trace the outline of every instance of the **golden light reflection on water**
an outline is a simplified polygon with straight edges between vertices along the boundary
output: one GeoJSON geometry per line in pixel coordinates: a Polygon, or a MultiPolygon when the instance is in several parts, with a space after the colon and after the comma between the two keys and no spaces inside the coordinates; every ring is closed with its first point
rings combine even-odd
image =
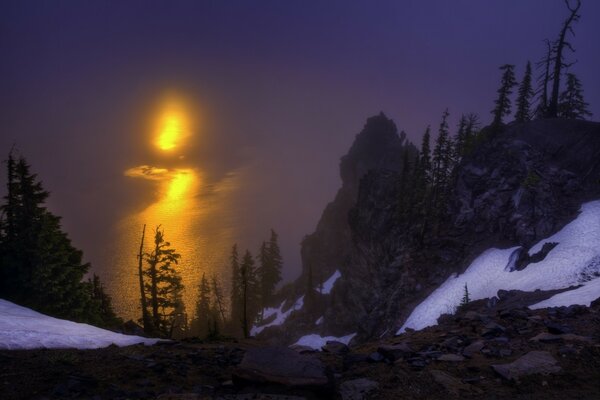
{"type": "MultiPolygon", "coordinates": [[[[184,300],[189,316],[193,313],[199,281],[203,273],[218,276],[225,285],[228,278],[227,257],[234,239],[231,207],[232,193],[237,187],[237,176],[233,174],[210,184],[204,182],[202,172],[196,167],[171,167],[142,165],[125,170],[125,176],[144,180],[155,188],[155,199],[151,204],[140,211],[135,212],[119,221],[115,229],[116,243],[115,248],[109,250],[110,264],[104,279],[112,296],[115,309],[122,318],[137,320],[140,316],[139,282],[137,274],[137,256],[143,224],[147,225],[146,232],[145,251],[149,251],[153,241],[152,232],[159,223],[164,230],[165,238],[182,257],[178,266],[185,287],[184,300]]],[[[163,155],[171,160],[181,160],[192,135],[192,123],[182,103],[170,100],[159,114],[151,142],[158,149],[164,151],[163,155]]],[[[148,202],[140,197],[140,205],[148,202]]]]}
{"type": "Polygon", "coordinates": [[[157,185],[157,201],[141,211],[128,216],[119,222],[117,226],[118,245],[114,252],[113,270],[108,276],[108,285],[117,313],[125,318],[137,320],[140,314],[139,286],[137,274],[137,254],[143,225],[147,224],[145,247],[148,252],[152,243],[151,231],[160,223],[164,229],[165,237],[182,256],[178,267],[185,286],[184,299],[189,315],[193,314],[198,283],[204,271],[208,276],[216,275],[225,283],[228,279],[227,257],[235,236],[230,205],[233,190],[238,186],[234,175],[221,181],[216,191],[213,185],[209,194],[202,181],[202,174],[197,170],[188,168],[171,171],[164,179],[147,178],[149,184],[157,185]]]}

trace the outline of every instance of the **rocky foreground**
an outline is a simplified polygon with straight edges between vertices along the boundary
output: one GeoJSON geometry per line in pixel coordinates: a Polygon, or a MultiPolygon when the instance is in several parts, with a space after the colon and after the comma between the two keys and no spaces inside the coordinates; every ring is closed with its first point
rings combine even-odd
{"type": "Polygon", "coordinates": [[[115,346],[97,350],[37,350],[0,352],[0,399],[82,398],[101,399],[319,399],[445,399],[449,398],[498,399],[600,399],[600,298],[589,307],[580,306],[535,310],[530,310],[523,305],[535,300],[530,293],[506,292],[500,294],[500,300],[496,305],[482,300],[470,304],[455,315],[441,317],[439,325],[416,332],[408,332],[389,340],[368,343],[349,348],[340,343],[329,342],[320,353],[307,348],[272,347],[266,342],[252,341],[206,343],[190,341],[171,342],[150,346],[139,345],[120,348],[115,346]]]}

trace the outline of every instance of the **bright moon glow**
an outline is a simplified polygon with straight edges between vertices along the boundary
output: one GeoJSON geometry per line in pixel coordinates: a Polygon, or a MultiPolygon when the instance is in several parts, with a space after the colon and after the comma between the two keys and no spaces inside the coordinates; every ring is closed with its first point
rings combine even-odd
{"type": "Polygon", "coordinates": [[[170,152],[179,147],[180,147],[190,134],[190,123],[184,108],[180,102],[170,102],[163,110],[160,115],[158,121],[157,132],[155,142],[156,147],[161,150],[166,152],[170,152]]]}

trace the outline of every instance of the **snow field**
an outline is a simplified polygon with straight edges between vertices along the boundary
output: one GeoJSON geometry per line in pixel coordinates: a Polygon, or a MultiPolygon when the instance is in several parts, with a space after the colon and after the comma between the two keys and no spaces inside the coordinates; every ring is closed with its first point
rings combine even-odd
{"type": "Polygon", "coordinates": [[[499,289],[510,290],[514,289],[526,291],[559,289],[582,285],[582,287],[558,294],[547,300],[531,306],[531,308],[566,306],[574,304],[588,304],[600,296],[600,220],[600,201],[593,201],[583,205],[578,216],[557,233],[539,242],[530,249],[529,254],[534,254],[540,251],[545,243],[558,243],[541,262],[529,264],[523,271],[512,270],[518,247],[506,249],[489,249],[476,258],[463,274],[451,276],[427,298],[415,308],[398,333],[402,333],[408,328],[419,330],[436,324],[439,316],[445,313],[453,313],[460,304],[463,297],[466,283],[471,300],[494,297],[499,289]]]}

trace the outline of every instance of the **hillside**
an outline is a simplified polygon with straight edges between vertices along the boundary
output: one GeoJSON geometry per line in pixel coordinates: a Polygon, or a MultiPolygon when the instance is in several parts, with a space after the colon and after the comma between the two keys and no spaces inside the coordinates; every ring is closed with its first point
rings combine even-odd
{"type": "MultiPolygon", "coordinates": [[[[327,206],[315,232],[304,241],[302,250],[304,272],[295,284],[295,289],[279,307],[281,313],[287,313],[285,322],[266,320],[270,327],[261,331],[262,337],[288,344],[295,342],[305,335],[343,337],[356,333],[355,342],[393,335],[404,326],[414,309],[452,276],[473,270],[485,255],[498,249],[503,255],[495,260],[488,259],[488,270],[504,270],[511,259],[515,266],[493,285],[484,285],[466,278],[455,282],[453,295],[442,294],[453,301],[437,302],[444,312],[454,312],[466,282],[476,298],[495,297],[497,290],[519,289],[529,291],[563,289],[585,284],[592,300],[600,296],[597,284],[600,249],[600,238],[595,227],[597,222],[596,203],[584,204],[600,198],[600,123],[567,119],[539,120],[505,126],[498,133],[484,127],[478,145],[460,161],[453,178],[448,217],[437,226],[420,228],[421,240],[415,240],[416,230],[398,220],[402,157],[417,150],[397,134],[395,123],[382,114],[369,119],[340,165],[343,184],[334,201],[327,206]],[[312,279],[318,298],[311,309],[294,306],[306,293],[307,282],[312,279]],[[324,282],[338,270],[340,277],[328,293],[319,293],[319,282],[324,282]],[[538,277],[520,284],[524,275],[538,277]],[[587,222],[575,222],[580,214],[587,222]],[[576,266],[569,260],[577,260],[576,266]]],[[[581,304],[571,296],[571,304],[581,304]]],[[[429,325],[438,317],[432,316],[429,325]]]]}

